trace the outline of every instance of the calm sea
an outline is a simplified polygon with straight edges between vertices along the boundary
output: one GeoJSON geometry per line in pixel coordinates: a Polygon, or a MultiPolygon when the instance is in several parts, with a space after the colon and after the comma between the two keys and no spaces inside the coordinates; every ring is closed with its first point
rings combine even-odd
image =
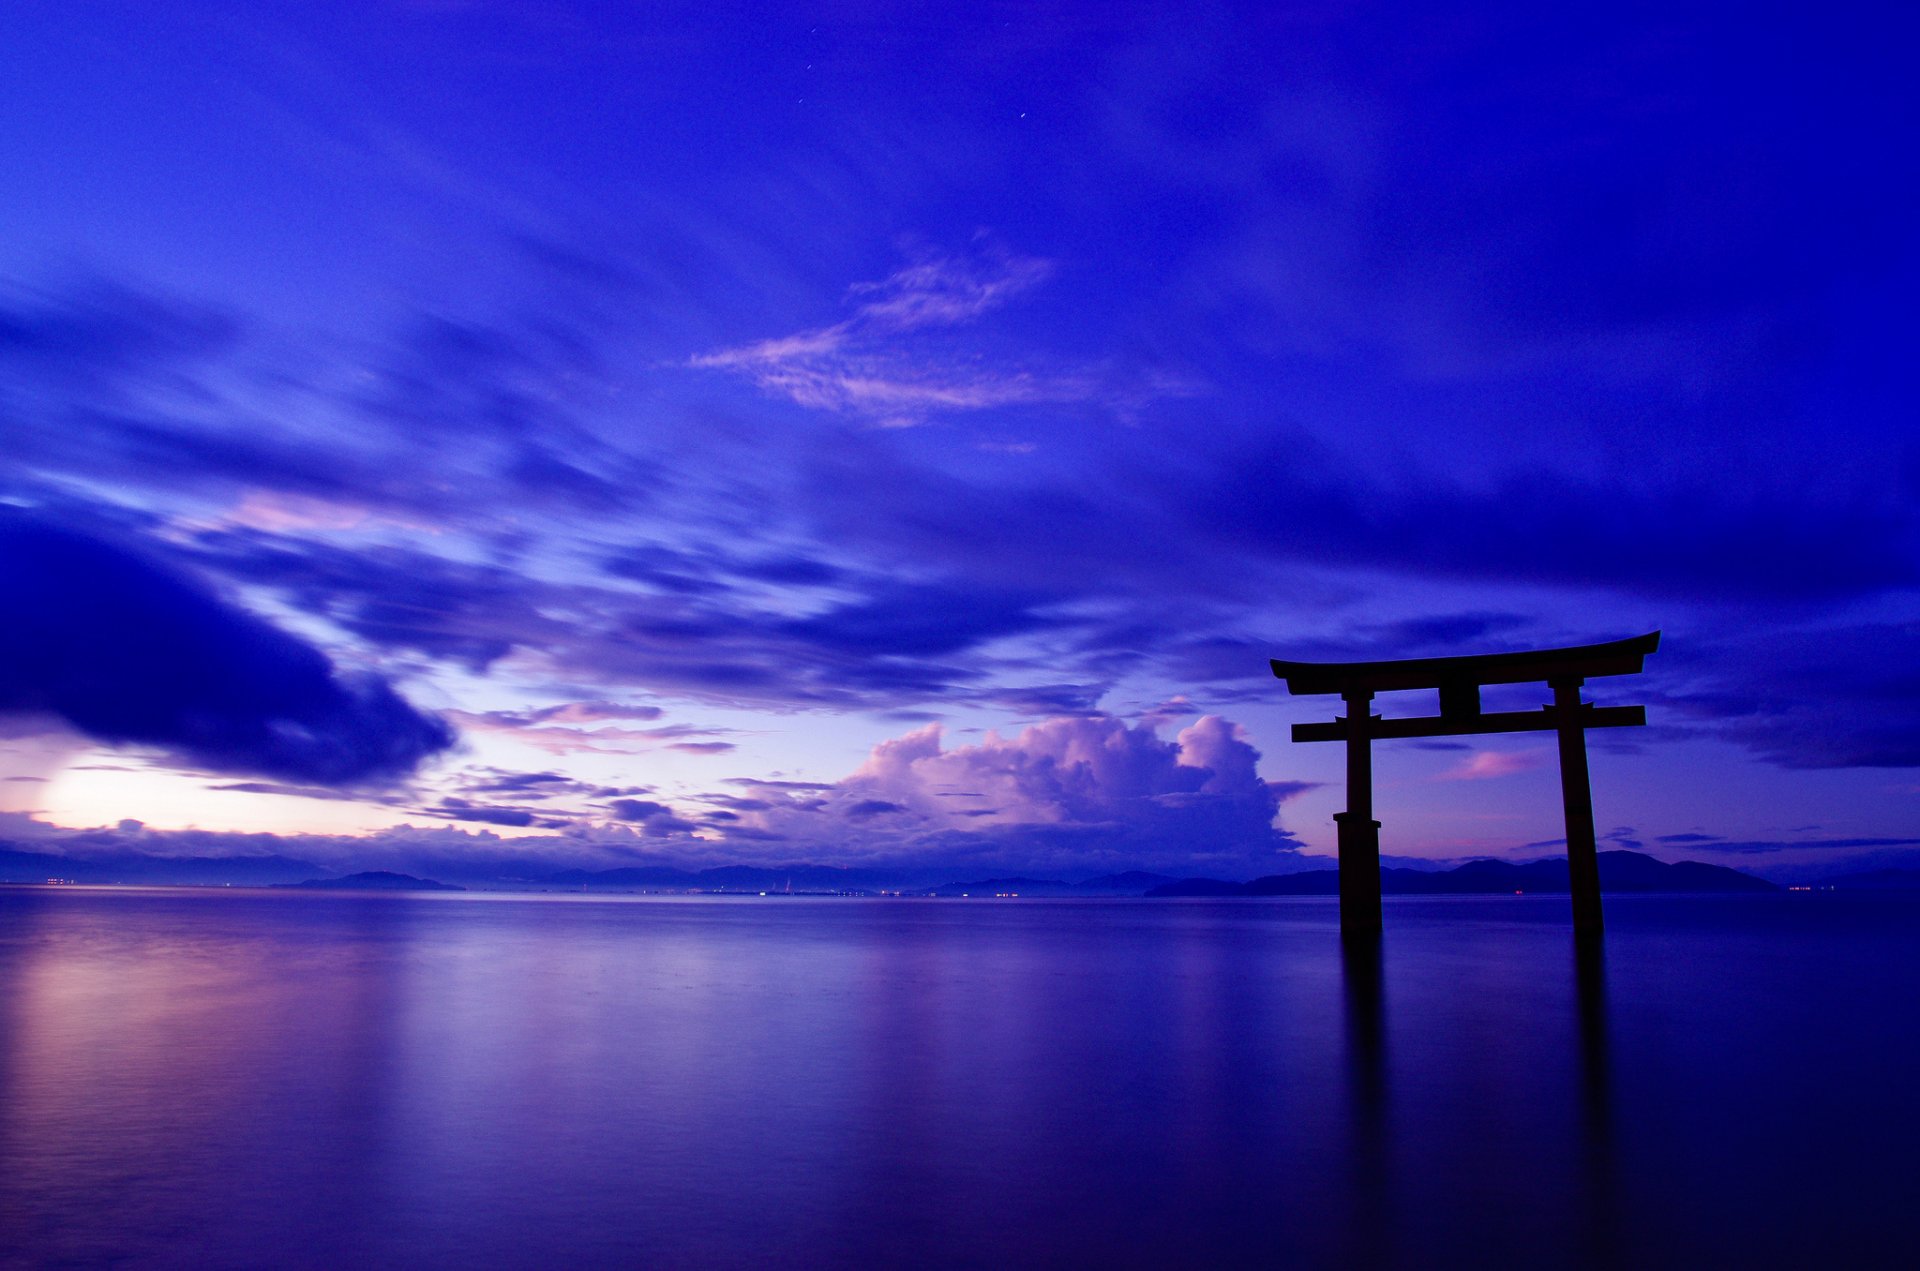
{"type": "Polygon", "coordinates": [[[320,895],[233,891],[0,888],[0,1265],[222,1267],[1197,1266],[1920,1266],[1920,901],[1820,895],[1610,898],[1604,947],[1582,957],[1562,897],[1390,898],[1380,955],[1343,954],[1330,901],[965,901],[320,895]]]}

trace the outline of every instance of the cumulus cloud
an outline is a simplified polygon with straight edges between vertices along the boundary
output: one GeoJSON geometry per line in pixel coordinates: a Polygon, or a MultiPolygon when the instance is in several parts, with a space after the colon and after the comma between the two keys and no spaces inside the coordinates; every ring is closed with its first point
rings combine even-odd
{"type": "Polygon", "coordinates": [[[1152,868],[1175,872],[1268,873],[1286,869],[1297,843],[1273,823],[1280,804],[1302,786],[1265,781],[1257,772],[1258,754],[1239,726],[1217,716],[1203,716],[1168,741],[1158,737],[1151,722],[1132,725],[1109,716],[1051,718],[1008,738],[990,732],[980,743],[947,749],[939,723],[878,744],[862,767],[831,787],[787,790],[756,782],[751,797],[726,796],[722,834],[776,835],[794,844],[831,843],[870,858],[928,858],[971,863],[973,867],[1096,872],[1107,869],[1152,868]]]}
{"type": "Polygon", "coordinates": [[[49,714],[98,742],[155,747],[178,761],[223,773],[256,775],[333,788],[398,779],[454,743],[454,733],[444,722],[413,707],[377,676],[342,673],[320,650],[215,597],[195,584],[128,550],[11,511],[0,517],[0,592],[9,598],[13,615],[0,629],[0,712],[49,714]]]}

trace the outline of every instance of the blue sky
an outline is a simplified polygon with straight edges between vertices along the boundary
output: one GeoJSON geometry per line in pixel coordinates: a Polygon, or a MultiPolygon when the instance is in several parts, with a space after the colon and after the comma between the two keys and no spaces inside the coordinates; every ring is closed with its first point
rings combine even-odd
{"type": "MultiPolygon", "coordinates": [[[[1130,866],[1251,876],[1331,849],[1340,755],[1286,738],[1327,704],[1286,700],[1265,659],[1415,656],[1541,646],[1665,630],[1647,676],[1592,691],[1650,706],[1649,729],[1594,736],[1596,801],[1609,842],[1778,872],[1905,856],[1920,825],[1920,541],[1909,381],[1913,100],[1894,17],[1736,7],[1326,6],[748,7],[461,3],[223,6],[28,3],[12,18],[0,81],[0,413],[3,582],[17,604],[0,699],[10,837],[48,840],[99,826],[154,850],[255,849],[280,834],[344,863],[403,864],[420,841],[578,863],[937,862],[1086,874],[1130,866]]],[[[1385,850],[1412,856],[1539,855],[1559,833],[1552,753],[1538,737],[1380,748],[1385,850]]]]}

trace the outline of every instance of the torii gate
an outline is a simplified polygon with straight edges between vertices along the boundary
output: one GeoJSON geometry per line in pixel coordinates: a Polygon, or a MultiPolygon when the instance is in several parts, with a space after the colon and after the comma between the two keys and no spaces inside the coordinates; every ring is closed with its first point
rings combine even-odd
{"type": "Polygon", "coordinates": [[[1349,663],[1318,663],[1272,660],[1272,669],[1294,695],[1340,694],[1348,711],[1331,722],[1293,725],[1293,742],[1344,740],[1347,744],[1347,810],[1336,814],[1342,934],[1377,934],[1382,926],[1378,821],[1373,819],[1371,740],[1546,730],[1557,731],[1575,932],[1598,933],[1603,927],[1591,792],[1584,734],[1590,728],[1645,725],[1644,706],[1598,707],[1580,700],[1580,687],[1586,678],[1642,672],[1645,656],[1658,648],[1660,633],[1586,646],[1511,653],[1349,663]],[[1538,711],[1481,712],[1480,690],[1483,685],[1543,681],[1553,688],[1554,701],[1538,711]],[[1439,689],[1440,715],[1389,720],[1370,713],[1374,693],[1418,689],[1439,689]]]}

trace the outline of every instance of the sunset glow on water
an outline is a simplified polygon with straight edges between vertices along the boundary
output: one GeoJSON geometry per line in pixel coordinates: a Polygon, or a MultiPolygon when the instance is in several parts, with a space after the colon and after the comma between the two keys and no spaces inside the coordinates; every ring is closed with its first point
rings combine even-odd
{"type": "Polygon", "coordinates": [[[1918,1178],[1903,1144],[1920,1128],[1920,1102],[1906,1070],[1919,1036],[1920,905],[1792,896],[1618,898],[1598,966],[1580,967],[1560,897],[1391,900],[1379,966],[1343,959],[1328,901],[1010,902],[303,896],[258,893],[13,888],[0,896],[0,1264],[172,1266],[669,1265],[1167,1266],[1898,1266],[1916,1251],[1903,1216],[1918,1178]]]}
{"type": "Polygon", "coordinates": [[[1920,1089],[1920,434],[1913,423],[1920,257],[1920,7],[1285,0],[643,3],[624,0],[11,0],[0,20],[0,1268],[809,1268],[1912,1268],[1920,1089]]]}

